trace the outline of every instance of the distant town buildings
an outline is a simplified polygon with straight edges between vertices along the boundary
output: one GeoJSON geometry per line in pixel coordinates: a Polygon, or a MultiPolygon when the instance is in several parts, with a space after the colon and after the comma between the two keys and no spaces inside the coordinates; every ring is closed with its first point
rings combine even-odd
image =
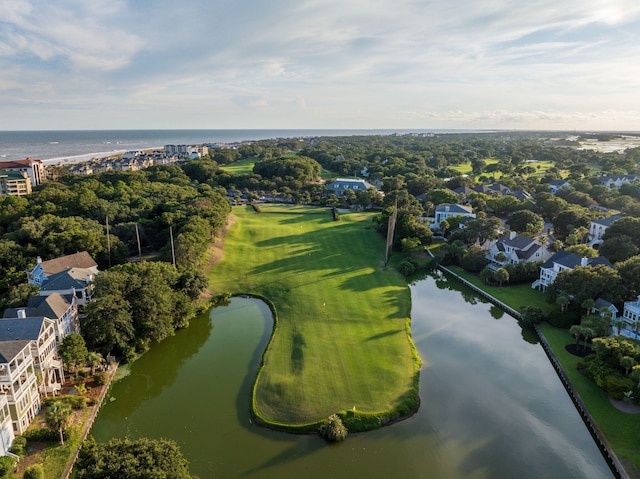
{"type": "Polygon", "coordinates": [[[33,187],[40,185],[45,178],[45,169],[44,164],[41,160],[37,160],[32,158],[27,158],[23,160],[5,161],[0,161],[0,170],[4,170],[6,172],[19,173],[21,177],[24,172],[29,179],[33,187]]]}
{"type": "Polygon", "coordinates": [[[17,196],[22,196],[30,194],[32,191],[32,183],[27,173],[0,169],[0,195],[17,196]]]}
{"type": "Polygon", "coordinates": [[[164,153],[168,156],[176,156],[183,159],[187,158],[191,159],[198,158],[208,155],[209,151],[209,147],[206,145],[164,145],[164,153]]]}

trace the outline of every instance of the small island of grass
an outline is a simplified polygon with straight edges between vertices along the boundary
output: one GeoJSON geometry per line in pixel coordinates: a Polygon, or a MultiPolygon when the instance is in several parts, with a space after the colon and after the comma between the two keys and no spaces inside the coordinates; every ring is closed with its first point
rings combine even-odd
{"type": "Polygon", "coordinates": [[[371,429],[411,414],[418,406],[419,359],[410,336],[410,290],[394,268],[384,266],[384,240],[374,232],[371,213],[352,213],[339,216],[341,221],[333,221],[330,210],[288,206],[263,205],[259,214],[249,207],[234,208],[235,224],[226,235],[223,258],[211,271],[210,286],[213,292],[245,293],[259,295],[271,302],[276,318],[276,325],[255,384],[252,407],[256,419],[267,426],[301,432],[315,432],[319,424],[332,414],[339,413],[350,431],[371,429]]]}

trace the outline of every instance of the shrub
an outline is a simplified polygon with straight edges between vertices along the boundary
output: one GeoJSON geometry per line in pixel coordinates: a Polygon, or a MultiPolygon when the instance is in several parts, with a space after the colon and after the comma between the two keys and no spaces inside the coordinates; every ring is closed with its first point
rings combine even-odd
{"type": "Polygon", "coordinates": [[[45,477],[43,466],[39,464],[37,464],[27,468],[24,473],[23,479],[44,479],[45,477]]]}
{"type": "Polygon", "coordinates": [[[108,373],[106,372],[97,372],[93,377],[97,385],[105,385],[108,381],[108,373]]]}
{"type": "Polygon", "coordinates": [[[405,260],[406,261],[404,261],[400,263],[398,268],[400,273],[405,277],[407,277],[414,273],[416,269],[413,263],[405,260]]]}
{"type": "Polygon", "coordinates": [[[521,323],[526,327],[532,328],[534,325],[539,324],[546,319],[546,314],[540,308],[527,306],[520,307],[520,309],[522,316],[521,323]]]}
{"type": "Polygon", "coordinates": [[[26,450],[27,439],[23,436],[19,436],[14,439],[11,447],[9,448],[10,452],[14,453],[20,457],[24,457],[26,450]]]}
{"type": "Polygon", "coordinates": [[[16,460],[8,456],[2,456],[0,459],[0,477],[4,477],[6,474],[15,470],[16,460]]]}
{"type": "Polygon", "coordinates": [[[59,440],[59,435],[57,431],[53,431],[48,428],[34,428],[26,430],[23,436],[27,441],[44,442],[55,441],[59,440]]]}
{"type": "Polygon", "coordinates": [[[547,320],[549,324],[557,328],[567,329],[571,327],[572,325],[579,324],[580,320],[580,314],[569,310],[568,310],[563,313],[557,312],[550,315],[547,320]]]}
{"type": "Polygon", "coordinates": [[[58,402],[64,402],[70,405],[74,409],[78,410],[83,409],[87,406],[87,398],[83,396],[60,396],[58,397],[51,397],[45,398],[44,403],[45,406],[50,407],[58,402]]]}
{"type": "Polygon", "coordinates": [[[635,381],[627,377],[624,377],[618,374],[612,374],[604,378],[604,388],[607,393],[612,399],[623,400],[626,392],[634,389],[636,385],[635,381]]]}
{"type": "MultiPolygon", "coordinates": [[[[604,389],[605,387],[605,381],[609,376],[620,375],[611,365],[604,361],[596,355],[590,355],[585,358],[584,363],[584,369],[585,375],[595,382],[597,386],[604,389]]],[[[625,391],[629,389],[628,387],[625,391]]]]}
{"type": "Polygon", "coordinates": [[[343,441],[348,436],[348,431],[346,427],[342,422],[341,418],[337,414],[333,414],[327,418],[326,422],[321,425],[319,432],[320,436],[327,440],[332,442],[336,442],[343,441]]]}
{"type": "Polygon", "coordinates": [[[86,397],[82,396],[69,396],[65,397],[65,402],[67,402],[72,408],[73,409],[77,410],[86,408],[87,404],[87,400],[86,397]]]}

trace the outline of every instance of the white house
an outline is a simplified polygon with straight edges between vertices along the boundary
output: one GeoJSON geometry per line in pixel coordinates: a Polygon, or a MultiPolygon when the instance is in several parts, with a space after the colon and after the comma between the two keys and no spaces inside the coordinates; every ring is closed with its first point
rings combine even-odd
{"type": "Polygon", "coordinates": [[[39,256],[36,265],[32,270],[27,271],[28,283],[41,286],[47,278],[58,273],[74,268],[82,268],[90,270],[93,275],[98,274],[99,270],[97,264],[89,254],[85,251],[74,254],[64,256],[43,262],[39,256]]]}
{"type": "Polygon", "coordinates": [[[366,191],[371,188],[375,188],[373,185],[362,179],[349,179],[339,178],[327,185],[328,189],[336,193],[340,193],[348,190],[359,191],[366,191]]]}
{"type": "Polygon", "coordinates": [[[472,218],[473,220],[477,216],[474,214],[471,206],[462,205],[458,204],[444,204],[436,206],[435,211],[435,219],[432,228],[439,228],[440,223],[444,220],[454,217],[459,217],[457,216],[472,218]]]}
{"type": "Polygon", "coordinates": [[[605,317],[609,312],[611,320],[616,320],[619,312],[615,305],[606,300],[602,298],[597,298],[594,303],[594,305],[590,311],[595,314],[600,314],[600,316],[605,317]]]}
{"type": "Polygon", "coordinates": [[[632,183],[639,180],[640,176],[636,175],[627,175],[620,174],[616,175],[601,175],[600,180],[601,185],[605,186],[610,189],[617,189],[624,184],[632,183]]]}
{"type": "Polygon", "coordinates": [[[42,378],[38,388],[44,395],[55,394],[61,389],[64,379],[62,363],[58,358],[56,338],[56,326],[54,321],[43,317],[20,317],[13,319],[4,318],[0,320],[0,342],[23,341],[29,341],[35,369],[42,378]]]}
{"type": "Polygon", "coordinates": [[[640,317],[640,294],[635,301],[628,301],[624,302],[624,306],[622,318],[625,324],[624,328],[622,332],[624,335],[634,337],[638,340],[638,334],[640,330],[638,329],[640,317]]]}
{"type": "Polygon", "coordinates": [[[546,293],[548,286],[554,283],[559,273],[568,270],[572,270],[578,266],[594,266],[598,264],[603,264],[609,267],[613,267],[606,257],[600,256],[596,258],[586,258],[570,252],[564,251],[559,251],[541,266],[539,279],[532,284],[532,288],[537,288],[546,293]]]}
{"type": "Polygon", "coordinates": [[[603,237],[608,227],[616,221],[622,218],[622,215],[616,215],[591,221],[589,229],[589,241],[588,245],[592,247],[603,242],[603,237]]]}
{"type": "Polygon", "coordinates": [[[488,260],[496,265],[503,266],[506,264],[516,264],[524,262],[540,262],[548,260],[552,255],[548,248],[538,242],[535,238],[519,235],[515,232],[511,231],[491,243],[487,256],[488,260]],[[502,261],[498,261],[495,257],[500,253],[504,253],[506,259],[502,261]]]}
{"type": "Polygon", "coordinates": [[[9,449],[12,443],[15,438],[15,434],[12,425],[12,421],[9,407],[8,396],[5,394],[0,394],[0,456],[5,456],[10,453],[9,449]]]}
{"type": "Polygon", "coordinates": [[[559,180],[553,180],[549,183],[549,187],[551,191],[551,193],[555,195],[558,191],[560,189],[565,187],[569,187],[572,185],[569,182],[561,179],[557,179],[559,180]]]}
{"type": "Polygon", "coordinates": [[[18,435],[22,434],[39,412],[41,408],[40,397],[37,386],[37,378],[34,366],[34,361],[31,351],[31,340],[13,340],[11,341],[0,341],[0,393],[6,394],[14,433],[18,435]]]}
{"type": "Polygon", "coordinates": [[[93,283],[95,276],[91,270],[82,268],[72,268],[51,276],[45,281],[38,291],[38,295],[43,296],[48,296],[55,293],[62,295],[75,295],[78,305],[84,305],[91,300],[93,292],[93,283]]]}

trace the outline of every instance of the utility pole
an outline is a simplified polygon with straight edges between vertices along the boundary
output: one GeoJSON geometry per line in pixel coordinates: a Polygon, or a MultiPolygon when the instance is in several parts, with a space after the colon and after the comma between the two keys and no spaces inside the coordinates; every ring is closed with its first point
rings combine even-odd
{"type": "Polygon", "coordinates": [[[107,240],[108,252],[108,256],[109,268],[111,268],[111,254],[110,235],[109,228],[108,215],[106,215],[106,224],[107,240]]]}
{"type": "Polygon", "coordinates": [[[135,225],[136,227],[136,233],[138,249],[139,257],[139,261],[143,260],[142,259],[141,252],[141,248],[139,232],[138,224],[137,221],[135,225]]]}
{"type": "Polygon", "coordinates": [[[396,224],[397,218],[397,197],[396,199],[393,212],[389,217],[387,238],[385,256],[385,266],[386,266],[390,257],[393,244],[393,241],[396,224]]]}
{"type": "Polygon", "coordinates": [[[175,253],[173,234],[172,232],[172,228],[170,225],[170,237],[171,245],[172,259],[172,263],[175,269],[176,266],[175,253]]]}

